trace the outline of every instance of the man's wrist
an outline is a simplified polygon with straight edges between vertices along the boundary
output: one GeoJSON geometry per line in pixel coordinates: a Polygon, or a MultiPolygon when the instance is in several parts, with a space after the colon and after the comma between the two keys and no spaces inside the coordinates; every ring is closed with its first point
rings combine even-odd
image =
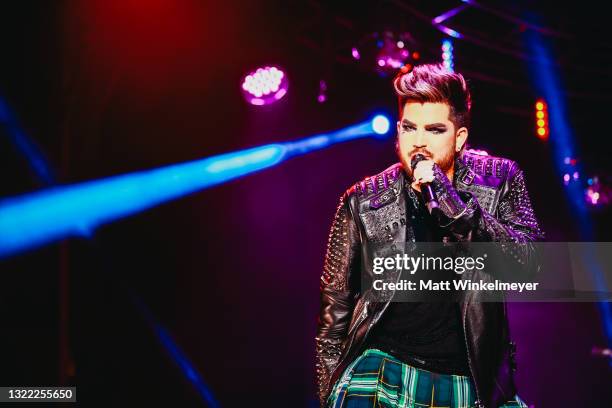
{"type": "Polygon", "coordinates": [[[462,216],[466,212],[467,206],[461,198],[451,182],[437,164],[434,164],[434,180],[432,185],[436,194],[441,212],[448,219],[445,223],[454,220],[462,216]]]}

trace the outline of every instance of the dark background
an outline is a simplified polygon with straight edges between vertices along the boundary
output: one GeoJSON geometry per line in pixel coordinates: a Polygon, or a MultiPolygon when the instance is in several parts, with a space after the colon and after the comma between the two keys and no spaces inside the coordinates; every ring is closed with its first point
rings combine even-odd
{"type": "MultiPolygon", "coordinates": [[[[157,403],[175,406],[203,406],[202,400],[165,352],[134,301],[142,303],[189,357],[222,406],[312,406],[314,402],[314,338],[319,302],[318,288],[328,229],[340,194],[355,181],[380,171],[395,162],[393,139],[361,139],[296,158],[277,167],[186,197],[100,228],[92,240],[70,239],[1,261],[0,316],[3,326],[0,354],[0,385],[77,385],[80,406],[142,406],[157,403]]],[[[0,92],[37,148],[45,155],[59,184],[70,183],[182,162],[252,146],[298,138],[360,122],[378,110],[397,113],[390,81],[350,58],[350,48],[369,33],[386,29],[408,31],[418,40],[423,62],[438,62],[443,35],[426,20],[458,5],[460,1],[428,1],[314,2],[234,2],[139,0],[40,1],[7,2],[0,13],[0,92]],[[243,74],[266,62],[280,64],[290,76],[289,94],[277,104],[263,107],[247,106],[238,89],[243,74]],[[326,104],[316,102],[319,80],[326,79],[329,89],[326,104]]],[[[525,172],[535,210],[550,241],[569,241],[582,239],[548,145],[535,137],[533,106],[538,94],[529,74],[530,60],[523,55],[524,25],[512,23],[475,7],[463,12],[448,25],[483,41],[455,41],[455,66],[471,83],[474,101],[470,145],[517,160],[525,172]]],[[[512,331],[518,343],[518,381],[521,397],[537,407],[602,405],[612,402],[611,373],[607,361],[589,356],[592,345],[606,345],[596,304],[510,304],[512,331]]],[[[563,35],[546,35],[559,70],[580,162],[588,174],[609,174],[611,60],[605,16],[597,3],[565,6],[556,2],[483,2],[518,17],[530,16],[563,35]]],[[[44,187],[2,130],[0,134],[0,195],[9,197],[44,187]]],[[[610,214],[606,209],[592,212],[595,241],[610,241],[610,214]]]]}

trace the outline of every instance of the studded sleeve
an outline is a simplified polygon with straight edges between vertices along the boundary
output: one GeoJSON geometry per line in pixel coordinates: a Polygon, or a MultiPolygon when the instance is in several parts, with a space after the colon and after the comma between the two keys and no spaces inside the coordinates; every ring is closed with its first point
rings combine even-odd
{"type": "Polygon", "coordinates": [[[455,224],[450,226],[455,236],[472,241],[497,242],[501,243],[500,250],[525,269],[528,275],[536,273],[538,268],[537,253],[532,242],[544,240],[544,234],[540,227],[533,210],[526,186],[524,172],[513,162],[509,170],[495,214],[491,214],[480,207],[475,197],[471,196],[467,199],[466,208],[455,224]]]}
{"type": "Polygon", "coordinates": [[[330,391],[330,378],[339,360],[353,310],[355,290],[350,283],[354,274],[358,273],[360,258],[360,241],[359,234],[348,204],[349,194],[347,191],[341,198],[334,217],[329,235],[320,286],[321,292],[321,304],[318,320],[316,342],[316,375],[318,394],[322,407],[330,391]]]}
{"type": "Polygon", "coordinates": [[[480,225],[483,234],[492,241],[505,242],[514,242],[519,243],[533,241],[539,241],[544,239],[544,234],[539,225],[534,213],[529,195],[527,190],[523,171],[514,165],[507,182],[509,187],[506,193],[500,199],[497,209],[498,217],[496,218],[485,212],[480,225]]]}

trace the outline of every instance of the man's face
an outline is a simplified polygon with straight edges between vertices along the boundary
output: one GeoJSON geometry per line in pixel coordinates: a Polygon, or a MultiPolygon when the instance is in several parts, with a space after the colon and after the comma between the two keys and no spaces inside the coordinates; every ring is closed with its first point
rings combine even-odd
{"type": "Polygon", "coordinates": [[[415,155],[420,153],[424,155],[426,159],[432,159],[446,174],[453,167],[454,159],[457,152],[457,146],[462,146],[467,136],[467,128],[456,130],[454,125],[449,119],[450,108],[447,103],[408,102],[404,105],[402,117],[398,123],[398,137],[397,146],[398,154],[405,170],[412,176],[411,160],[415,155]]]}

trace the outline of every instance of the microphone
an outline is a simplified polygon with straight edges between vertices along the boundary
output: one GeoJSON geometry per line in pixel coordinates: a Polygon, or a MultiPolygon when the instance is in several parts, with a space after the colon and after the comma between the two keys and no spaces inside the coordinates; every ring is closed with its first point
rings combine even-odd
{"type": "MultiPolygon", "coordinates": [[[[433,189],[429,182],[420,184],[421,192],[427,208],[431,215],[435,208],[439,208],[439,204],[437,198],[433,189]]],[[[419,161],[426,160],[424,155],[420,154],[416,154],[411,161],[411,166],[413,173],[419,161]]]]}

